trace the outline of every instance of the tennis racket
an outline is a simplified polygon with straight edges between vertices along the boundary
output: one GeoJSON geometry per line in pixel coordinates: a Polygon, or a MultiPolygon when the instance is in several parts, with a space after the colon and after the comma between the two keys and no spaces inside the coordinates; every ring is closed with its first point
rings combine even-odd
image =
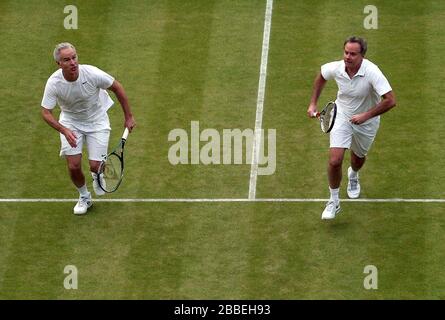
{"type": "Polygon", "coordinates": [[[121,140],[112,152],[107,155],[101,163],[99,167],[98,178],[98,183],[101,189],[107,193],[111,193],[117,190],[122,181],[123,177],[124,169],[124,158],[123,156],[124,148],[129,132],[128,128],[125,128],[121,140]]]}
{"type": "Polygon", "coordinates": [[[321,112],[316,112],[312,115],[320,120],[320,122],[321,130],[325,133],[329,133],[333,127],[335,122],[337,111],[337,107],[335,103],[335,102],[330,101],[332,102],[328,102],[321,112]]]}

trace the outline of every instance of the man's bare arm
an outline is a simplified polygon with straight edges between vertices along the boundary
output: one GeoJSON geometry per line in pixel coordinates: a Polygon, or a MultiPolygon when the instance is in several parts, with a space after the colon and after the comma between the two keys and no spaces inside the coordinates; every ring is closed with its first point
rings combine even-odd
{"type": "Polygon", "coordinates": [[[383,99],[374,107],[366,112],[352,116],[350,121],[354,124],[361,124],[374,117],[382,114],[388,111],[396,105],[396,100],[393,91],[389,91],[389,92],[383,95],[383,99]]]}
{"type": "Polygon", "coordinates": [[[53,114],[51,109],[49,109],[42,107],[41,109],[41,113],[44,120],[52,127],[64,135],[71,146],[72,147],[76,147],[77,145],[77,138],[75,134],[70,130],[59,123],[55,118],[53,114]]]}
{"type": "Polygon", "coordinates": [[[124,125],[126,127],[131,131],[136,124],[134,118],[132,114],[127,95],[122,85],[116,80],[115,79],[113,83],[108,89],[112,91],[113,91],[121,105],[122,109],[124,113],[125,120],[124,125]]]}
{"type": "Polygon", "coordinates": [[[310,104],[307,111],[307,115],[312,118],[317,111],[317,103],[323,89],[327,81],[327,80],[322,77],[321,73],[319,73],[316,78],[314,82],[313,89],[313,91],[311,99],[310,104]]]}

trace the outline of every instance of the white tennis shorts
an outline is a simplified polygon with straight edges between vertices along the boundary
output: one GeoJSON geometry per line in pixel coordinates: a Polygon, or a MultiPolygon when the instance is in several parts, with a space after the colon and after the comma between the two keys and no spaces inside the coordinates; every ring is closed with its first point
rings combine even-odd
{"type": "Polygon", "coordinates": [[[380,118],[378,117],[359,125],[352,124],[344,116],[338,115],[330,134],[330,148],[344,148],[351,149],[354,153],[356,155],[361,158],[365,157],[370,149],[378,130],[380,123],[380,118]]]}
{"type": "Polygon", "coordinates": [[[102,161],[107,154],[110,131],[109,129],[105,129],[100,131],[94,132],[85,132],[72,128],[70,128],[74,133],[77,137],[77,146],[74,148],[71,147],[66,138],[63,134],[60,134],[61,143],[61,147],[60,156],[63,157],[71,155],[83,154],[82,153],[83,146],[85,142],[87,147],[88,153],[88,159],[95,161],[102,161]]]}

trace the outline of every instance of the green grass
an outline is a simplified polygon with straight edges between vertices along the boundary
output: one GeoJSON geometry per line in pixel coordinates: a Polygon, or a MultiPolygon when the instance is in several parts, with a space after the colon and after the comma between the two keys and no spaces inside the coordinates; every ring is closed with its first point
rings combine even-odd
{"type": "MultiPolygon", "coordinates": [[[[0,299],[445,299],[444,248],[445,203],[342,203],[342,213],[334,221],[320,220],[323,203],[231,203],[95,203],[88,215],[79,218],[72,214],[73,203],[0,203],[0,299]],[[75,265],[79,272],[79,290],[66,290],[63,286],[65,265],[75,265]],[[368,264],[378,267],[378,290],[363,289],[364,269],[368,264]]],[[[250,165],[170,165],[167,156],[171,144],[166,138],[171,129],[182,128],[190,132],[190,121],[199,121],[201,129],[254,128],[265,5],[264,0],[180,1],[71,1],[79,10],[79,30],[64,30],[64,4],[57,1],[0,1],[0,75],[0,124],[3,129],[0,180],[1,198],[76,198],[76,192],[68,177],[65,162],[59,158],[59,135],[44,123],[39,114],[45,80],[57,69],[52,57],[53,45],[68,40],[77,46],[81,63],[96,65],[116,77],[126,88],[138,125],[127,141],[126,177],[119,191],[108,198],[248,198],[250,165]]],[[[263,127],[277,130],[277,167],[274,175],[258,177],[257,198],[324,198],[328,197],[326,170],[328,140],[305,115],[315,75],[323,63],[341,58],[342,40],[353,33],[369,39],[368,58],[380,66],[394,89],[398,104],[394,110],[382,116],[381,127],[361,176],[363,198],[445,198],[445,172],[441,167],[445,154],[443,142],[445,116],[439,111],[443,104],[445,4],[441,1],[374,1],[379,11],[379,30],[364,30],[363,25],[365,1],[301,1],[283,0],[274,2],[263,127]]],[[[118,141],[124,119],[118,104],[109,111],[113,129],[111,145],[118,141]]],[[[337,86],[329,82],[320,101],[332,99],[337,86]]],[[[340,197],[346,197],[344,180],[340,197]]]]}

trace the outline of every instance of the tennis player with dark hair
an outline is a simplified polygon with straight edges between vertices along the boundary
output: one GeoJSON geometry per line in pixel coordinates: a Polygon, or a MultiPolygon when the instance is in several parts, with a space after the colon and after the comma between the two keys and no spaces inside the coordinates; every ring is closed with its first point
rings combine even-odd
{"type": "Polygon", "coordinates": [[[98,196],[105,193],[99,186],[97,180],[97,174],[100,163],[107,154],[108,142],[111,128],[107,110],[113,105],[113,101],[108,94],[107,89],[113,91],[121,105],[125,117],[124,126],[132,130],[136,123],[132,114],[126,93],[122,85],[111,76],[98,68],[90,65],[78,64],[78,57],[75,47],[69,43],[61,43],[56,46],[53,54],[59,69],[50,76],[46,84],[41,105],[41,110],[43,118],[50,126],[60,132],[61,146],[60,156],[66,158],[69,172],[72,181],[79,191],[79,200],[74,208],[74,214],[85,214],[92,203],[92,197],[87,187],[84,175],[81,168],[82,150],[84,142],[88,149],[89,165],[93,181],[93,189],[98,196]],[[58,122],[52,112],[52,111],[58,103],[61,110],[58,122]]]}
{"type": "Polygon", "coordinates": [[[367,43],[363,38],[355,37],[348,37],[344,43],[343,60],[335,61],[321,66],[321,72],[316,76],[311,100],[307,112],[308,116],[312,118],[317,111],[317,105],[318,99],[327,81],[333,79],[337,82],[338,92],[335,102],[337,106],[337,117],[330,133],[330,147],[328,167],[330,198],[322,214],[322,219],[333,219],[340,210],[339,190],[342,177],[342,164],[346,148],[351,150],[351,164],[348,170],[348,182],[347,193],[349,198],[358,198],[361,191],[358,172],[364,164],[368,153],[376,135],[380,124],[380,115],[394,107],[396,103],[392,89],[387,79],[376,65],[365,58],[367,43]]]}

